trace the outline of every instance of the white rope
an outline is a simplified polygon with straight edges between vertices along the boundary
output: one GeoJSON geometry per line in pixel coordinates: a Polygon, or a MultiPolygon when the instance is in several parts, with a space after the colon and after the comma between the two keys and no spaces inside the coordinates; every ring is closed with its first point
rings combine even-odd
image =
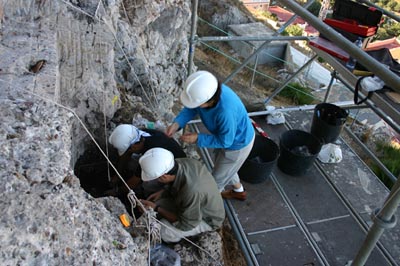
{"type": "MultiPolygon", "coordinates": [[[[91,15],[83,10],[79,8],[64,0],[58,0],[66,4],[76,10],[101,23],[104,23],[108,28],[111,34],[113,35],[114,39],[118,45],[123,55],[134,75],[142,90],[142,91],[149,102],[149,103],[153,109],[156,109],[151,100],[149,96],[143,86],[134,69],[132,65],[129,61],[128,57],[123,49],[121,44],[118,39],[112,27],[104,18],[100,19],[91,15]]],[[[155,100],[157,105],[159,105],[158,98],[157,100],[156,94],[153,87],[152,87],[150,83],[149,84],[151,89],[153,93],[153,96],[155,100]]]]}
{"type": "MultiPolygon", "coordinates": [[[[135,225],[137,222],[133,212],[137,205],[141,208],[146,216],[149,211],[144,206],[136,196],[134,192],[130,188],[124,180],[114,165],[109,159],[103,151],[88,129],[83,122],[75,112],[75,111],[68,107],[56,102],[52,100],[37,94],[29,91],[25,89],[20,89],[30,94],[39,98],[44,101],[49,102],[72,113],[81,125],[107,161],[115,171],[117,175],[129,191],[127,196],[131,204],[131,210],[135,225]]],[[[211,255],[210,253],[187,238],[183,237],[181,238],[185,240],[202,251],[220,265],[222,266],[220,262],[211,255]]],[[[154,228],[154,224],[152,229],[148,229],[148,232],[153,239],[158,239],[157,235],[159,234],[154,228]],[[155,232],[152,234],[151,232],[155,232]]],[[[151,219],[171,230],[173,232],[175,232],[174,228],[167,225],[156,218],[152,217],[151,219]]],[[[1,82],[10,83],[1,79],[0,79],[1,82]]],[[[150,227],[152,224],[150,221],[149,223],[150,227]]]]}
{"type": "Polygon", "coordinates": [[[100,7],[100,4],[102,4],[102,2],[103,1],[99,0],[97,7],[95,11],[94,17],[98,18],[97,13],[100,7]]]}
{"type": "MultiPolygon", "coordinates": [[[[49,102],[72,113],[73,114],[84,129],[94,143],[101,153],[106,159],[108,163],[109,163],[123,183],[127,188],[129,191],[131,190],[114,165],[109,159],[101,148],[100,146],[95,139],[86,126],[83,122],[75,112],[74,110],[68,107],[54,101],[54,100],[47,98],[35,93],[22,88],[21,90],[27,92],[27,93],[39,98],[44,101],[49,102]]],[[[0,79],[0,81],[11,84],[9,81],[7,81],[0,79]]]]}
{"type": "MultiPolygon", "coordinates": [[[[217,259],[213,257],[211,253],[210,253],[206,250],[203,248],[199,246],[195,243],[189,239],[183,236],[179,236],[181,237],[188,242],[197,248],[202,251],[206,254],[216,262],[220,265],[222,266],[222,265],[217,259]]],[[[174,233],[175,233],[175,228],[172,227],[167,225],[159,220],[155,218],[156,221],[163,226],[169,229],[174,233]]]]}
{"type": "MultiPolygon", "coordinates": [[[[113,34],[114,38],[118,45],[126,60],[137,80],[141,88],[148,100],[152,106],[153,109],[155,109],[155,107],[144,89],[142,84],[135,71],[134,70],[134,69],[130,62],[117,37],[112,29],[111,25],[104,19],[103,18],[103,23],[107,26],[108,26],[111,33],[113,34]]],[[[153,94],[153,97],[157,105],[159,105],[158,99],[157,99],[155,91],[150,82],[149,84],[153,94]]],[[[102,1],[104,0],[99,0],[102,1]]]]}
{"type": "Polygon", "coordinates": [[[132,22],[131,22],[126,10],[124,3],[124,0],[121,1],[121,2],[123,9],[125,15],[130,25],[132,25],[132,22]]]}
{"type": "MultiPolygon", "coordinates": [[[[154,221],[161,225],[170,229],[173,233],[175,230],[158,220],[155,216],[154,210],[150,209],[151,210],[146,209],[136,196],[122,177],[112,162],[109,160],[107,140],[106,141],[106,150],[107,154],[106,155],[89,130],[73,109],[63,105],[51,99],[42,96],[34,92],[36,85],[36,76],[34,77],[35,83],[34,81],[33,91],[29,91],[25,89],[20,89],[44,101],[49,102],[72,113],[73,115],[78,121],[107,161],[108,163],[108,170],[109,178],[110,180],[109,165],[113,168],[119,178],[129,191],[127,196],[130,202],[133,219],[135,224],[138,223],[134,214],[134,210],[139,204],[139,206],[147,217],[146,218],[149,246],[148,253],[149,251],[149,266],[151,261],[150,254],[151,243],[157,243],[161,242],[160,232],[159,228],[155,225],[154,221]]],[[[104,23],[109,29],[118,45],[140,86],[151,105],[153,105],[143,86],[129,61],[127,56],[111,27],[104,19],[102,20],[97,17],[97,13],[103,0],[99,0],[94,16],[75,6],[70,3],[63,0],[60,1],[72,8],[94,19],[104,23]]],[[[181,238],[185,240],[202,251],[216,261],[220,265],[221,265],[210,253],[185,237],[181,238]]],[[[107,136],[105,106],[105,93],[103,87],[103,109],[105,128],[105,136],[107,136]]],[[[104,85],[104,76],[102,63],[100,58],[102,79],[104,85]]],[[[155,101],[158,102],[154,89],[150,84],[155,101]]],[[[0,79],[0,81],[11,84],[14,83],[0,79]]],[[[30,45],[32,49],[32,39],[30,45]]],[[[125,7],[124,10],[126,14],[125,7]]]]}
{"type": "Polygon", "coordinates": [[[131,210],[132,216],[134,220],[134,224],[138,223],[137,222],[134,212],[134,210],[137,206],[137,199],[135,195],[134,191],[130,190],[128,193],[127,197],[131,204],[131,210]]]}
{"type": "MultiPolygon", "coordinates": [[[[106,100],[105,89],[104,84],[105,84],[103,68],[103,62],[100,55],[99,56],[98,60],[99,58],[101,73],[102,88],[103,102],[103,109],[104,129],[104,135],[105,139],[106,155],[108,159],[109,157],[109,153],[107,127],[106,107],[106,100]]],[[[108,162],[107,164],[107,169],[108,181],[111,182],[110,168],[108,162]]]]}
{"type": "Polygon", "coordinates": [[[157,226],[160,224],[153,222],[157,220],[156,218],[156,214],[158,214],[153,210],[155,209],[150,208],[150,209],[147,213],[147,217],[148,229],[150,234],[150,238],[153,245],[152,244],[153,247],[158,244],[161,243],[161,239],[160,226],[157,226]]]}

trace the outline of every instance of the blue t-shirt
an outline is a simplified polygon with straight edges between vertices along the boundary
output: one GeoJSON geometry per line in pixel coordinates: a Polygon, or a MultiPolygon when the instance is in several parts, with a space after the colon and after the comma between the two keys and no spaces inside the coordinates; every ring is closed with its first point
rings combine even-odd
{"type": "Polygon", "coordinates": [[[178,123],[181,128],[185,126],[188,121],[192,120],[197,114],[201,118],[202,122],[211,134],[199,133],[197,143],[198,147],[217,148],[221,148],[233,150],[238,150],[248,145],[254,136],[254,130],[244,105],[238,96],[227,86],[223,84],[221,86],[221,96],[216,106],[212,108],[203,108],[199,107],[190,109],[185,107],[182,110],[175,119],[174,122],[178,123]]]}

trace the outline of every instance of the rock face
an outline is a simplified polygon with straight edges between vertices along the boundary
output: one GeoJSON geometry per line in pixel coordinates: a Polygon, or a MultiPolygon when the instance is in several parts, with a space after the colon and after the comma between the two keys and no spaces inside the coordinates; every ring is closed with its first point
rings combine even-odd
{"type": "Polygon", "coordinates": [[[0,210],[0,260],[3,265],[147,265],[147,247],[142,238],[135,239],[122,227],[117,215],[125,210],[119,199],[96,199],[84,192],[72,170],[74,164],[90,140],[88,132],[103,145],[109,133],[106,129],[115,112],[126,102],[133,99],[127,106],[142,106],[144,111],[158,118],[170,114],[174,96],[178,91],[182,78],[186,75],[187,43],[190,15],[189,1],[131,1],[109,0],[102,1],[86,0],[20,0],[16,1],[0,1],[0,109],[1,113],[0,124],[0,210]],[[126,248],[122,250],[117,248],[114,241],[125,244],[126,248]]]}

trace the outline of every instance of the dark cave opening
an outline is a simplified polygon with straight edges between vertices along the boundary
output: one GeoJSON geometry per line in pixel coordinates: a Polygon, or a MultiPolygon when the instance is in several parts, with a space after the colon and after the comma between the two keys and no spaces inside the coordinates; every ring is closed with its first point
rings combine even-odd
{"type": "MultiPolygon", "coordinates": [[[[74,170],[75,175],[79,178],[82,188],[88,193],[95,198],[111,196],[116,197],[125,205],[127,212],[131,215],[135,215],[135,217],[139,217],[142,213],[136,207],[133,214],[132,211],[131,204],[127,196],[128,194],[128,190],[117,175],[115,171],[94,143],[87,144],[85,152],[80,156],[75,165],[74,170]]],[[[108,158],[115,167],[117,167],[118,155],[117,150],[109,146],[108,147],[108,158]]],[[[141,187],[133,189],[136,197],[143,198],[141,187]]],[[[125,178],[126,173],[119,173],[125,178]]],[[[107,154],[106,149],[102,147],[105,154],[107,154]]],[[[130,187],[131,184],[125,180],[130,187]]]]}
{"type": "MultiPolygon", "coordinates": [[[[95,144],[91,143],[87,144],[85,152],[80,156],[75,165],[74,170],[75,175],[80,179],[81,187],[88,193],[95,198],[105,196],[108,190],[113,189],[113,185],[110,181],[111,177],[115,176],[115,172],[111,166],[95,144]]],[[[110,161],[114,164],[116,161],[118,156],[116,151],[113,149],[109,149],[108,154],[110,161]]],[[[105,149],[102,147],[103,151],[105,149]]]]}

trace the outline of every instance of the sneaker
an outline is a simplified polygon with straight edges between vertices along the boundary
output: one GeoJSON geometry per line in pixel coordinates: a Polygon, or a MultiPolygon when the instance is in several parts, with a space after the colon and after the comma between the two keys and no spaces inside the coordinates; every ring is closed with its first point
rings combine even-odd
{"type": "Polygon", "coordinates": [[[237,199],[242,201],[246,200],[247,194],[247,192],[245,191],[241,192],[237,192],[232,189],[230,190],[229,190],[221,192],[221,196],[225,199],[237,199]]]}

